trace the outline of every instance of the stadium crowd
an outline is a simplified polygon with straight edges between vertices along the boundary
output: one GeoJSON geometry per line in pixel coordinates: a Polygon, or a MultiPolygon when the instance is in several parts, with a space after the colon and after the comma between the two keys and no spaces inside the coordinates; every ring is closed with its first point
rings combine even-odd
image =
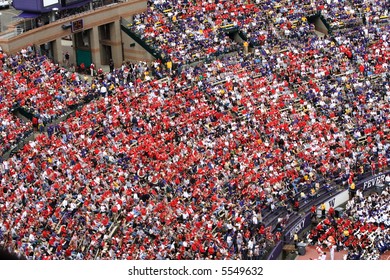
{"type": "Polygon", "coordinates": [[[335,217],[333,213],[328,213],[327,218],[320,222],[308,235],[308,239],[311,244],[326,247],[337,246],[337,250],[348,250],[345,259],[357,260],[360,259],[379,259],[381,254],[387,251],[390,247],[390,224],[389,213],[390,209],[389,204],[389,187],[387,187],[380,193],[375,192],[364,197],[362,192],[358,191],[356,196],[347,203],[345,213],[340,217],[335,217]]]}
{"type": "MultiPolygon", "coordinates": [[[[70,72],[44,57],[29,53],[3,57],[0,75],[8,108],[16,103],[49,122],[70,109],[69,105],[84,104],[69,119],[48,127],[47,133],[40,133],[18,153],[0,164],[0,245],[31,259],[256,259],[264,256],[267,242],[279,241],[286,218],[279,221],[277,233],[274,237],[264,223],[262,213],[282,208],[299,211],[297,196],[306,198],[323,188],[318,182],[322,179],[349,186],[369,166],[373,173],[387,168],[390,156],[389,131],[389,46],[387,42],[389,26],[370,22],[356,26],[360,31],[350,35],[316,36],[306,19],[302,19],[302,9],[298,9],[289,1],[281,1],[280,16],[270,28],[278,28],[286,20],[282,14],[296,15],[302,26],[286,24],[287,28],[300,29],[290,40],[275,33],[276,41],[270,35],[267,44],[258,43],[255,52],[247,54],[229,37],[216,27],[231,24],[244,28],[253,13],[262,13],[260,0],[246,9],[237,8],[242,1],[203,2],[198,6],[192,1],[159,1],[146,13],[136,17],[134,27],[137,32],[182,63],[192,62],[194,56],[200,60],[198,64],[175,69],[171,75],[163,71],[158,62],[150,66],[126,64],[110,73],[100,73],[90,81],[82,75],[70,72]],[[221,39],[236,47],[238,51],[206,61],[208,48],[221,47],[221,39]],[[206,24],[200,33],[193,32],[202,24],[206,24]],[[365,28],[370,31],[368,37],[363,36],[365,28]],[[165,11],[177,7],[179,12],[165,11]],[[179,48],[188,44],[194,48],[179,48]],[[213,28],[206,32],[209,23],[213,28]]],[[[340,224],[357,225],[347,219],[340,224]]],[[[387,200],[383,198],[372,197],[379,203],[387,200]]],[[[319,10],[334,10],[325,5],[319,10]]],[[[272,11],[275,6],[268,4],[268,10],[272,11]]],[[[262,25],[262,20],[251,23],[262,25]]]]}
{"type": "Polygon", "coordinates": [[[130,28],[135,32],[143,39],[154,47],[163,52],[164,57],[175,63],[186,64],[200,60],[211,55],[219,55],[237,50],[240,46],[223,31],[225,26],[236,25],[230,21],[230,13],[234,14],[239,12],[235,10],[241,9],[241,5],[243,1],[227,1],[216,4],[203,1],[194,2],[190,1],[183,3],[180,1],[173,1],[158,3],[161,1],[156,1],[156,5],[151,6],[148,11],[142,14],[136,15],[130,28]]]}
{"type": "MultiPolygon", "coordinates": [[[[25,137],[31,130],[32,126],[30,122],[25,123],[13,114],[14,104],[13,97],[8,93],[12,89],[13,91],[13,86],[10,84],[7,85],[7,75],[6,71],[2,70],[0,73],[0,117],[1,121],[0,126],[0,159],[3,155],[3,154],[13,147],[17,143],[25,137]]],[[[5,69],[7,67],[5,62],[7,55],[0,51],[0,65],[1,69],[5,69]]]]}

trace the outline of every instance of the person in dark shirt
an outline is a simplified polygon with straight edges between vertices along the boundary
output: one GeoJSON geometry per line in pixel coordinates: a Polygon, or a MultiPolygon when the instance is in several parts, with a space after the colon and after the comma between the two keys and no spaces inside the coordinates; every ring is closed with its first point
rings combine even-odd
{"type": "Polygon", "coordinates": [[[112,58],[111,58],[109,62],[110,72],[112,73],[114,70],[114,62],[112,58]]]}

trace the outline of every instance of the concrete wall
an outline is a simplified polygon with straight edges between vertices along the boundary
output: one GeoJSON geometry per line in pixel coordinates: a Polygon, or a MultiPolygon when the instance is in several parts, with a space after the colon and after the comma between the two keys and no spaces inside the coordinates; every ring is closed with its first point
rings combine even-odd
{"type": "Polygon", "coordinates": [[[319,17],[317,18],[316,18],[314,23],[315,27],[316,30],[322,33],[327,35],[328,34],[328,30],[327,28],[321,19],[319,17]]]}
{"type": "Polygon", "coordinates": [[[143,61],[150,62],[156,60],[152,55],[143,48],[137,43],[129,36],[123,31],[121,31],[122,35],[123,52],[125,61],[143,61]]]}

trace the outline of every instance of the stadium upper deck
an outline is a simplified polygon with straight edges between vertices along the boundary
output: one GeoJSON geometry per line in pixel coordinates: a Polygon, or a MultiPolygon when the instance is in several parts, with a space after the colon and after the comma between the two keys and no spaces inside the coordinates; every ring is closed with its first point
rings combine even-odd
{"type": "MultiPolygon", "coordinates": [[[[163,81],[154,80],[148,67],[141,66],[135,71],[125,66],[100,76],[91,83],[72,78],[67,71],[41,58],[4,57],[1,75],[3,88],[15,83],[13,76],[21,71],[19,65],[32,65],[40,69],[47,67],[40,77],[51,85],[65,80],[68,91],[55,101],[64,103],[87,94],[96,97],[67,120],[51,127],[49,134],[40,134],[21,151],[1,164],[0,221],[0,244],[29,258],[42,259],[214,259],[263,258],[266,246],[283,236],[283,229],[272,238],[263,216],[266,212],[284,209],[299,211],[303,203],[309,203],[314,195],[332,181],[346,188],[368,168],[373,174],[388,167],[389,157],[389,64],[388,25],[371,20],[354,27],[359,31],[346,34],[341,33],[323,38],[310,34],[312,28],[302,28],[304,41],[300,41],[300,35],[289,36],[277,34],[255,52],[246,55],[239,47],[236,52],[194,66],[177,68],[163,81]]],[[[169,35],[176,23],[162,24],[164,13],[153,9],[149,14],[141,15],[146,32],[161,38],[169,35]]],[[[283,21],[289,13],[287,1],[278,8],[271,6],[283,21]]],[[[183,37],[171,36],[170,40],[179,46],[189,33],[182,30],[183,37]]],[[[379,1],[374,13],[386,11],[386,1],[379,1]]],[[[226,2],[219,1],[221,11],[235,8],[226,2]]],[[[49,96],[42,101],[48,109],[54,97],[49,96]]],[[[184,1],[179,4],[188,9],[196,6],[184,1]]],[[[317,8],[324,11],[333,10],[321,3],[317,8]]],[[[15,87],[23,88],[25,80],[21,79],[15,87]]],[[[285,25],[293,30],[300,25],[289,25],[287,20],[285,25]]],[[[211,7],[210,19],[217,16],[211,7]]],[[[183,21],[183,27],[195,26],[183,21]]],[[[188,53],[176,58],[188,59],[188,53]]],[[[310,24],[301,18],[303,27],[310,24]]],[[[7,99],[13,93],[5,91],[7,99]]]]}

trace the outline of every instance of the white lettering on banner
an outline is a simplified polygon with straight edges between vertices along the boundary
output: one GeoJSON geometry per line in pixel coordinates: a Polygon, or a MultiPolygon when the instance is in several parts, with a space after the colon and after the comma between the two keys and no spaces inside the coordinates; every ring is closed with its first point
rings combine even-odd
{"type": "Polygon", "coordinates": [[[290,240],[293,239],[295,233],[297,233],[304,227],[305,223],[305,219],[301,220],[290,232],[290,240]]]}
{"type": "Polygon", "coordinates": [[[386,176],[382,174],[369,180],[365,182],[364,182],[363,186],[363,190],[365,190],[383,184],[385,177],[386,176]]]}
{"type": "Polygon", "coordinates": [[[332,199],[328,201],[330,207],[334,208],[335,204],[336,197],[332,198],[332,199]]]}
{"type": "MultiPolygon", "coordinates": [[[[349,198],[348,191],[349,190],[346,190],[342,192],[326,201],[325,203],[326,205],[326,209],[333,208],[337,207],[347,202],[349,198]]],[[[320,212],[319,213],[320,215],[320,212]]]]}

